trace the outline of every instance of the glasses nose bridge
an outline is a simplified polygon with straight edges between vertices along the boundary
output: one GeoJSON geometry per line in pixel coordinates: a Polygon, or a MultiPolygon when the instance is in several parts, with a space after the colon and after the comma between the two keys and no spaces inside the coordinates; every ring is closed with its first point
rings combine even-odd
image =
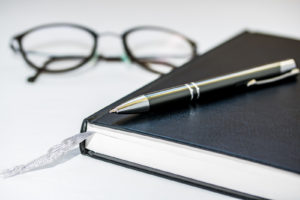
{"type": "MultiPolygon", "coordinates": [[[[108,55],[104,55],[107,54],[101,51],[97,53],[96,54],[102,58],[100,59],[103,59],[109,61],[122,61],[124,56],[124,49],[122,40],[122,35],[115,32],[107,31],[99,33],[98,34],[98,41],[99,45],[100,45],[104,43],[100,41],[105,37],[115,38],[119,40],[120,43],[119,43],[122,50],[121,49],[120,55],[112,55],[114,56],[108,55]],[[103,53],[100,53],[101,52],[103,53]]],[[[106,45],[107,44],[104,44],[104,48],[106,45]]],[[[101,46],[97,46],[99,47],[101,46]]]]}
{"type": "Polygon", "coordinates": [[[107,31],[105,32],[101,32],[99,35],[98,33],[99,37],[98,36],[99,41],[102,37],[110,37],[117,38],[121,40],[122,39],[121,35],[115,32],[107,31]]]}
{"type": "Polygon", "coordinates": [[[117,38],[119,41],[122,49],[123,44],[122,39],[123,41],[122,36],[123,35],[114,32],[108,31],[104,32],[99,33],[97,38],[98,40],[98,44],[100,44],[100,45],[104,43],[100,41],[102,40],[103,37],[117,38]]]}

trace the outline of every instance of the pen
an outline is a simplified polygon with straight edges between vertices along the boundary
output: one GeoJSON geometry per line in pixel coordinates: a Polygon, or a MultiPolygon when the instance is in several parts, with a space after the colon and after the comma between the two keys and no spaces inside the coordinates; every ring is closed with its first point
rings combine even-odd
{"type": "Polygon", "coordinates": [[[209,93],[221,89],[240,85],[244,85],[247,87],[275,82],[289,77],[298,75],[299,71],[293,58],[285,60],[268,64],[229,74],[205,80],[193,82],[145,94],[132,99],[116,107],[110,111],[110,113],[127,114],[147,112],[154,108],[165,104],[172,103],[183,100],[187,100],[191,101],[199,99],[204,96],[209,95],[209,93]]]}

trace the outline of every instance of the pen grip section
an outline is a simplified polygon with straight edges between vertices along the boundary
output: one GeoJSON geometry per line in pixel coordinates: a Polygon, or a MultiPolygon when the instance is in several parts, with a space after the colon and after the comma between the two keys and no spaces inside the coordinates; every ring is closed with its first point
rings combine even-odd
{"type": "Polygon", "coordinates": [[[192,98],[192,96],[197,95],[193,89],[191,89],[191,87],[185,85],[181,85],[183,86],[180,86],[163,90],[154,93],[150,93],[146,95],[145,95],[148,99],[149,100],[150,108],[152,108],[163,105],[168,104],[172,104],[176,103],[177,104],[186,101],[190,101],[192,98]]]}

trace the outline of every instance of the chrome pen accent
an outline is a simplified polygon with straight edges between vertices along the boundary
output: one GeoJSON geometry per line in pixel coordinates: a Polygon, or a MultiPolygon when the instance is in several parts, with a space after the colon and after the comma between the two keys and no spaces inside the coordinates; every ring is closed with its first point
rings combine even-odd
{"type": "Polygon", "coordinates": [[[200,95],[200,87],[199,87],[193,82],[190,83],[196,88],[197,95],[197,99],[199,99],[200,95]]]}
{"type": "Polygon", "coordinates": [[[194,92],[192,88],[193,87],[191,87],[187,84],[184,85],[189,89],[191,97],[191,102],[193,100],[194,96],[193,94],[194,92]]]}

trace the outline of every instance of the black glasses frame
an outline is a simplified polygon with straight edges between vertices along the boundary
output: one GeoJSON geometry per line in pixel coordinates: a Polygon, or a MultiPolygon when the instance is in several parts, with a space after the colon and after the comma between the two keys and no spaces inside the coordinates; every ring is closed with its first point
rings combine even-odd
{"type": "MultiPolygon", "coordinates": [[[[36,72],[34,76],[28,78],[28,82],[34,82],[41,73],[59,73],[71,71],[77,69],[85,64],[89,61],[96,56],[97,61],[103,60],[108,61],[121,61],[125,60],[121,57],[106,57],[102,55],[96,55],[97,51],[98,41],[102,34],[99,34],[91,29],[80,25],[69,23],[52,23],[35,27],[28,30],[20,34],[15,36],[11,39],[10,46],[14,52],[20,52],[25,61],[28,65],[36,70],[36,72]],[[49,59],[41,66],[36,65],[28,59],[28,52],[25,51],[22,42],[24,37],[34,31],[52,27],[70,27],[80,29],[87,32],[92,36],[94,44],[89,55],[87,56],[59,56],[49,55],[49,59]],[[54,61],[58,61],[72,59],[79,59],[79,57],[82,61],[74,66],[69,68],[63,69],[47,69],[47,66],[54,61]]],[[[150,64],[158,64],[166,66],[172,68],[177,68],[173,64],[155,59],[147,58],[139,58],[135,57],[129,47],[128,42],[128,36],[132,33],[136,31],[143,30],[154,30],[161,31],[173,34],[180,37],[186,41],[192,48],[192,52],[191,59],[197,55],[197,47],[196,43],[187,37],[175,31],[170,29],[157,26],[139,26],[126,31],[122,34],[117,36],[121,38],[126,55],[130,61],[139,65],[145,69],[151,72],[162,75],[165,74],[150,67],[150,64]]],[[[105,32],[111,34],[117,35],[117,34],[105,32]]]]}

